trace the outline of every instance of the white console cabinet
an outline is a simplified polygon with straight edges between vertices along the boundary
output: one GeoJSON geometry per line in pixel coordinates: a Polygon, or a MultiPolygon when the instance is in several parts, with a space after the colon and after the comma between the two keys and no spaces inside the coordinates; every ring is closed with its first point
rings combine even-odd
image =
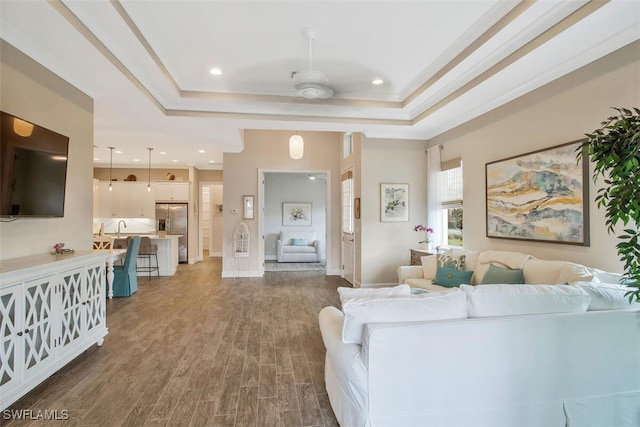
{"type": "Polygon", "coordinates": [[[0,411],[6,408],[95,343],[100,346],[108,332],[106,325],[105,290],[105,255],[88,251],[61,255],[46,254],[0,261],[0,411]]]}

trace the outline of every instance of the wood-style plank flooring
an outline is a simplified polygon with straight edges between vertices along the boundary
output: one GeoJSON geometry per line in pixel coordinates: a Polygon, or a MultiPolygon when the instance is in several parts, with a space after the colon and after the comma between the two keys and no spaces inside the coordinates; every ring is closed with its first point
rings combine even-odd
{"type": "MultiPolygon", "coordinates": [[[[102,347],[94,346],[13,405],[11,410],[54,411],[68,411],[69,419],[63,425],[98,426],[336,426],[337,422],[330,407],[323,379],[325,351],[319,330],[317,315],[323,306],[340,304],[336,288],[349,284],[336,276],[325,276],[323,272],[266,273],[264,278],[220,279],[221,258],[208,258],[203,263],[180,265],[176,276],[146,279],[138,277],[138,292],[131,297],[107,300],[107,324],[109,332],[102,347]]],[[[14,426],[48,424],[41,420],[2,420],[0,424],[14,426]]]]}

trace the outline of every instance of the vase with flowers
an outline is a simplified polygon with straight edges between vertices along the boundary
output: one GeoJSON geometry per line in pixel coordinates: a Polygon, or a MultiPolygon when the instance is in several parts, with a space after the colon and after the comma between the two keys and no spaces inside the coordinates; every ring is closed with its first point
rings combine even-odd
{"type": "Polygon", "coordinates": [[[434,233],[434,229],[430,227],[427,227],[421,224],[414,226],[414,231],[420,232],[424,232],[425,233],[425,237],[423,241],[418,242],[421,249],[429,249],[431,244],[433,243],[431,239],[431,235],[434,233]]]}
{"type": "Polygon", "coordinates": [[[51,252],[52,255],[60,255],[64,254],[73,253],[74,251],[73,249],[65,248],[64,249],[65,243],[59,242],[61,243],[56,243],[53,247],[54,251],[51,252]]]}

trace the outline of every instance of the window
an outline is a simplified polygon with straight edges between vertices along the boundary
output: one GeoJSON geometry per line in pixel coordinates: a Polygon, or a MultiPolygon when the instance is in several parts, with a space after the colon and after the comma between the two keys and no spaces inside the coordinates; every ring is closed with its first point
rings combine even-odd
{"type": "Polygon", "coordinates": [[[442,237],[446,245],[459,247],[463,247],[463,185],[462,160],[458,158],[441,163],[440,184],[440,200],[443,213],[442,220],[442,229],[446,231],[447,235],[442,237]]]}
{"type": "Polygon", "coordinates": [[[343,233],[353,233],[354,229],[353,190],[353,175],[351,171],[347,171],[341,175],[342,187],[342,229],[343,233]]]}
{"type": "Polygon", "coordinates": [[[347,158],[349,156],[353,153],[353,137],[352,133],[347,133],[344,135],[343,142],[343,158],[347,158]]]}

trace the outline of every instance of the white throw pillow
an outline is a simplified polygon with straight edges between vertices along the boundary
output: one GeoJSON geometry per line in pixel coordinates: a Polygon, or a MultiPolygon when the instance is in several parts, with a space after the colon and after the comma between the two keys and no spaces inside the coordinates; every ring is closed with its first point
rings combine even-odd
{"type": "Polygon", "coordinates": [[[364,325],[370,323],[403,322],[411,322],[450,319],[461,319],[467,317],[466,302],[466,296],[462,291],[444,293],[424,293],[413,295],[382,298],[351,298],[345,301],[343,308],[344,315],[342,333],[342,342],[362,344],[364,325]]]}
{"type": "Polygon", "coordinates": [[[583,290],[575,286],[563,285],[528,285],[524,284],[510,285],[491,284],[478,286],[460,285],[460,289],[466,293],[468,304],[468,314],[469,318],[552,313],[577,312],[586,311],[590,301],[589,295],[583,290]]]}
{"type": "Polygon", "coordinates": [[[422,256],[421,259],[423,271],[423,276],[425,279],[434,280],[437,270],[437,255],[430,255],[426,256],[422,256]]]}
{"type": "Polygon", "coordinates": [[[593,281],[594,277],[585,266],[569,262],[565,262],[562,268],[558,279],[558,283],[588,282],[593,281]]]}
{"type": "Polygon", "coordinates": [[[523,266],[524,279],[526,284],[556,284],[563,283],[559,279],[562,270],[565,263],[565,261],[546,260],[536,259],[530,259],[523,266]]]}
{"type": "Polygon", "coordinates": [[[359,288],[339,287],[337,288],[341,303],[350,298],[371,298],[392,296],[401,295],[409,295],[411,292],[411,287],[407,284],[403,284],[392,287],[372,288],[359,288]]]}
{"type": "Polygon", "coordinates": [[[571,285],[575,286],[587,292],[591,298],[588,311],[608,310],[636,308],[640,307],[640,303],[634,301],[631,304],[628,297],[624,295],[632,289],[629,287],[618,284],[606,284],[595,282],[576,282],[571,285]]]}

